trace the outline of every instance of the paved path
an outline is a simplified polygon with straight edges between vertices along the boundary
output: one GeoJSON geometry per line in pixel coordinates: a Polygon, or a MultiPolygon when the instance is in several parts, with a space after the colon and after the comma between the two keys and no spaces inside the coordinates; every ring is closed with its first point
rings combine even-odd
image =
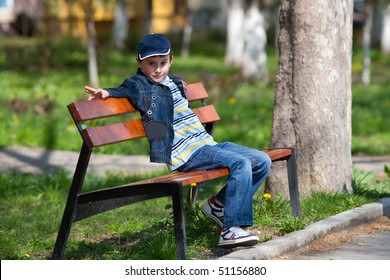
{"type": "MultiPolygon", "coordinates": [[[[36,148],[18,147],[8,147],[0,149],[0,172],[16,172],[36,174],[41,174],[45,172],[60,170],[61,168],[73,173],[77,163],[79,153],[67,151],[50,151],[36,148]]],[[[154,171],[167,170],[166,165],[162,164],[150,163],[148,156],[137,156],[106,155],[92,154],[88,172],[104,175],[106,171],[117,172],[122,172],[126,175],[130,175],[154,171]]]]}
{"type": "Polygon", "coordinates": [[[354,156],[353,158],[353,162],[354,166],[361,170],[374,173],[377,177],[383,178],[387,178],[387,174],[385,173],[384,168],[386,166],[390,167],[390,156],[354,156]]]}
{"type": "MultiPolygon", "coordinates": [[[[385,216],[390,218],[390,197],[381,199],[377,202],[364,205],[351,210],[346,211],[309,225],[304,229],[290,233],[267,242],[261,243],[254,247],[233,252],[220,258],[224,260],[239,259],[243,260],[264,259],[275,259],[283,256],[310,244],[330,234],[344,231],[350,228],[376,221],[376,220],[385,216]]],[[[390,240],[388,239],[390,232],[390,227],[387,230],[370,235],[370,239],[364,244],[353,239],[345,244],[346,247],[336,247],[326,252],[319,253],[314,256],[306,256],[291,259],[317,259],[321,260],[340,259],[352,260],[361,259],[390,260],[390,240]]],[[[360,239],[365,239],[365,236],[361,236],[360,239]]]]}
{"type": "Polygon", "coordinates": [[[317,253],[309,256],[305,256],[306,260],[310,259],[311,260],[390,260],[390,231],[381,232],[372,234],[356,236],[352,237],[351,241],[333,250],[327,252],[321,253],[317,253]]]}
{"type": "MultiPolygon", "coordinates": [[[[70,172],[74,172],[78,157],[79,152],[61,151],[50,151],[38,148],[16,147],[8,147],[4,148],[0,148],[0,172],[21,172],[37,174],[62,168],[70,172]]],[[[90,164],[89,171],[98,174],[103,174],[107,171],[115,172],[120,171],[127,175],[135,174],[152,170],[166,170],[166,166],[163,164],[149,163],[149,156],[137,156],[107,155],[92,154],[90,164]]],[[[372,172],[378,176],[382,177],[386,176],[384,170],[385,165],[390,166],[390,156],[358,156],[353,158],[353,163],[357,168],[367,172],[372,172]]]]}

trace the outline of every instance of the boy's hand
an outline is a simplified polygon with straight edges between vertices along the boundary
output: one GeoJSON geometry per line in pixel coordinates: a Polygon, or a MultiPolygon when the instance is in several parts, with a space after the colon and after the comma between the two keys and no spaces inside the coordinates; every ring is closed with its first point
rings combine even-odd
{"type": "Polygon", "coordinates": [[[100,99],[105,99],[109,97],[109,92],[103,89],[95,89],[91,87],[85,86],[84,89],[85,92],[91,95],[89,98],[89,100],[100,99]]]}
{"type": "Polygon", "coordinates": [[[186,82],[182,81],[183,86],[185,93],[188,89],[186,82]]]}

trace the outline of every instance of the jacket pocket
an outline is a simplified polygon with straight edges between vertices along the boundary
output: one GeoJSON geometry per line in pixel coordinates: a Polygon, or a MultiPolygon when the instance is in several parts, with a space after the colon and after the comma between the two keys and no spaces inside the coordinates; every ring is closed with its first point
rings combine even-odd
{"type": "Polygon", "coordinates": [[[167,130],[167,126],[165,123],[153,120],[149,120],[147,121],[143,121],[143,123],[147,137],[149,141],[155,140],[159,140],[167,138],[166,137],[167,130]]]}

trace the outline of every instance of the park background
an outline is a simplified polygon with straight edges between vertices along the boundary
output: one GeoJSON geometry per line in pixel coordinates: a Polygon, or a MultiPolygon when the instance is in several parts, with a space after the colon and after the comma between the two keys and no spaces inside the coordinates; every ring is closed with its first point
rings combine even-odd
{"type": "MultiPolygon", "coordinates": [[[[0,98],[0,145],[36,147],[52,150],[80,151],[81,140],[65,106],[73,101],[86,98],[82,87],[87,84],[106,86],[118,85],[127,76],[135,73],[136,66],[135,59],[137,43],[145,33],[157,32],[166,34],[172,41],[174,56],[172,71],[188,82],[203,81],[221,117],[213,134],[218,141],[227,140],[254,147],[270,147],[276,73],[278,69],[277,30],[278,1],[258,1],[264,21],[265,41],[262,49],[266,54],[261,77],[245,76],[240,65],[227,65],[228,1],[77,1],[18,1],[2,0],[0,4],[1,21],[0,54],[0,84],[2,91],[0,98]],[[184,40],[187,30],[191,31],[191,41],[184,40]],[[119,20],[127,17],[126,24],[119,20]],[[95,58],[95,68],[90,66],[95,58]],[[88,29],[88,22],[94,25],[88,29]]],[[[387,1],[355,1],[352,67],[352,155],[390,155],[389,106],[389,92],[390,56],[382,36],[389,12],[387,1]],[[366,25],[370,10],[372,14],[371,27],[366,25]],[[368,44],[364,31],[368,29],[370,33],[368,44]]],[[[29,174],[1,174],[1,259],[45,259],[50,257],[72,175],[62,172],[38,176],[29,174]]],[[[164,199],[157,203],[149,202],[104,214],[75,226],[67,257],[93,259],[138,258],[167,259],[174,258],[174,248],[170,232],[169,203],[164,199]],[[161,240],[152,240],[156,231],[162,235],[161,240]]],[[[354,170],[355,178],[361,188],[354,195],[318,193],[302,203],[304,219],[299,221],[290,216],[288,204],[279,196],[266,201],[261,194],[257,197],[256,224],[263,233],[262,242],[303,227],[308,223],[389,194],[389,177],[380,178],[354,170]]],[[[210,234],[209,229],[214,227],[195,209],[187,210],[190,251],[192,258],[211,258],[224,253],[215,248],[216,229],[210,234]]],[[[148,154],[148,144],[141,140],[137,145],[121,144],[114,148],[100,148],[97,152],[109,154],[148,154]]],[[[93,189],[100,185],[125,182],[137,179],[117,174],[102,174],[101,178],[93,176],[87,178],[86,189],[93,189]]],[[[223,182],[204,189],[199,199],[205,198],[223,182]]]]}

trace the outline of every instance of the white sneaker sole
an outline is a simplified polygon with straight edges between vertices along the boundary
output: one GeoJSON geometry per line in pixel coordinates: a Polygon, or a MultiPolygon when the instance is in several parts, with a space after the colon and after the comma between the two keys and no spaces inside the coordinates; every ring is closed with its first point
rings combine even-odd
{"type": "Polygon", "coordinates": [[[222,248],[227,249],[243,246],[248,247],[258,244],[259,240],[258,236],[250,235],[248,236],[239,238],[231,240],[220,240],[218,246],[222,248]]]}

